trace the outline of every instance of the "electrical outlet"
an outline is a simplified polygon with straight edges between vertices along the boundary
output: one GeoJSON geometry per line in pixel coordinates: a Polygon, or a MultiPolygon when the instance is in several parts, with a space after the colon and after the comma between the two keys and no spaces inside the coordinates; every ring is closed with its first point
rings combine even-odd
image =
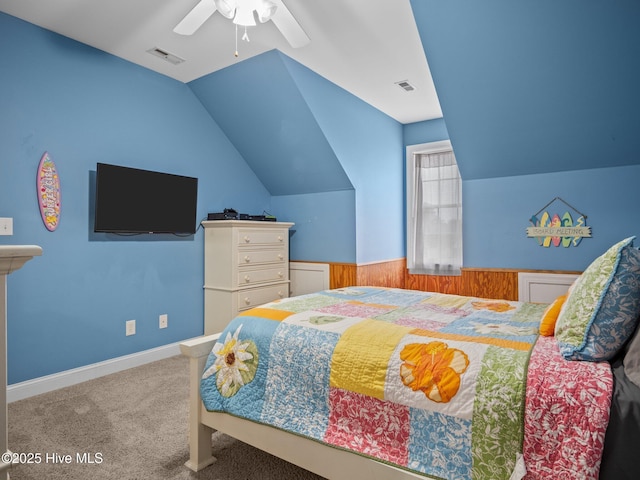
{"type": "Polygon", "coordinates": [[[0,235],[13,235],[13,218],[9,217],[0,217],[0,235]]]}
{"type": "Polygon", "coordinates": [[[168,326],[168,314],[161,314],[159,317],[159,327],[160,329],[167,328],[168,326]]]}
{"type": "Polygon", "coordinates": [[[136,331],[136,321],[134,320],[129,320],[127,321],[126,322],[126,336],[135,335],[136,331]]]}

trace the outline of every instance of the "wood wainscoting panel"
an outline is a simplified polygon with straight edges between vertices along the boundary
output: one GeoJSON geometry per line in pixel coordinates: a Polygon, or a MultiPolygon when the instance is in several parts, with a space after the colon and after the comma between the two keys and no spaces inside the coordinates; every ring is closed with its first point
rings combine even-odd
{"type": "Polygon", "coordinates": [[[329,263],[330,275],[330,289],[342,288],[350,286],[357,286],[357,264],[335,263],[329,263]]]}
{"type": "Polygon", "coordinates": [[[518,292],[517,271],[513,270],[493,269],[469,269],[463,268],[460,276],[446,276],[410,274],[407,270],[405,288],[411,289],[458,295],[497,299],[518,300],[518,292]]]}
{"type": "Polygon", "coordinates": [[[357,285],[366,285],[393,288],[404,288],[405,281],[406,259],[401,259],[379,262],[370,264],[358,265],[357,270],[357,285]]]}
{"type": "Polygon", "coordinates": [[[406,270],[405,277],[405,288],[407,289],[433,292],[462,295],[463,288],[462,285],[462,276],[449,276],[421,275],[411,274],[406,270]]]}
{"type": "Polygon", "coordinates": [[[519,297],[518,272],[579,273],[579,272],[520,270],[516,269],[477,268],[473,267],[463,268],[460,276],[443,276],[410,274],[406,267],[406,259],[400,259],[360,265],[343,263],[330,263],[330,289],[352,286],[379,286],[393,288],[399,288],[484,298],[517,301],[519,297]]]}
{"type": "MultiPolygon", "coordinates": [[[[426,291],[492,299],[501,299],[513,301],[518,301],[519,295],[518,272],[544,272],[542,271],[509,269],[481,268],[462,268],[461,276],[440,276],[411,274],[407,271],[405,283],[405,288],[426,291]]],[[[580,272],[552,271],[543,271],[546,273],[580,274],[580,272]]]]}
{"type": "Polygon", "coordinates": [[[494,269],[467,269],[463,268],[463,291],[462,295],[494,299],[500,299],[518,301],[518,273],[516,270],[494,269]]]}
{"type": "Polygon", "coordinates": [[[377,286],[393,288],[404,288],[406,265],[406,259],[400,259],[359,265],[355,264],[335,263],[330,263],[330,288],[341,288],[351,286],[377,286]]]}

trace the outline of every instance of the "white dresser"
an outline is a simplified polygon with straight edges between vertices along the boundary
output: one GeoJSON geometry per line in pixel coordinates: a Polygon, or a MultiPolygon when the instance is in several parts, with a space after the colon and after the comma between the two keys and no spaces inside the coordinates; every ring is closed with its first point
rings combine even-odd
{"type": "Polygon", "coordinates": [[[234,317],[240,312],[268,302],[289,296],[289,229],[294,223],[234,220],[202,221],[205,230],[204,263],[204,335],[221,332],[234,317]]]}

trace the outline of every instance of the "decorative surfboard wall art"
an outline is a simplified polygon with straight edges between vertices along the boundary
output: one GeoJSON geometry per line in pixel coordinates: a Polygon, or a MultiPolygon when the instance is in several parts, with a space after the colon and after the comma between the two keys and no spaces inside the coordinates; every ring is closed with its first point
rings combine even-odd
{"type": "Polygon", "coordinates": [[[61,197],[59,176],[54,162],[48,152],[45,152],[39,163],[37,174],[37,190],[39,206],[42,219],[47,230],[53,231],[59,226],[61,207],[61,197]]]}
{"type": "Polygon", "coordinates": [[[582,238],[591,237],[591,227],[586,225],[587,216],[581,213],[565,201],[559,197],[556,197],[538,212],[530,217],[530,221],[532,225],[526,229],[528,237],[535,238],[540,246],[547,247],[552,245],[556,247],[561,246],[566,248],[572,246],[576,246],[581,242],[582,238]],[[548,212],[547,208],[556,201],[561,202],[575,212],[575,218],[567,211],[562,214],[548,212]]]}

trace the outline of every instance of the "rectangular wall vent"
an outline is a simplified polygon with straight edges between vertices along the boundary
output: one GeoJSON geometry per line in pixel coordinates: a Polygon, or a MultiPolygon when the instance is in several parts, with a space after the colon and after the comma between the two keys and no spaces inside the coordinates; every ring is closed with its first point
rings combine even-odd
{"type": "Polygon", "coordinates": [[[412,85],[406,80],[402,81],[396,82],[396,86],[397,85],[404,90],[408,92],[415,90],[415,87],[412,85]]]}
{"type": "Polygon", "coordinates": [[[147,50],[147,52],[153,55],[163,59],[172,64],[177,65],[184,62],[185,60],[175,55],[157,47],[147,50]]]}

